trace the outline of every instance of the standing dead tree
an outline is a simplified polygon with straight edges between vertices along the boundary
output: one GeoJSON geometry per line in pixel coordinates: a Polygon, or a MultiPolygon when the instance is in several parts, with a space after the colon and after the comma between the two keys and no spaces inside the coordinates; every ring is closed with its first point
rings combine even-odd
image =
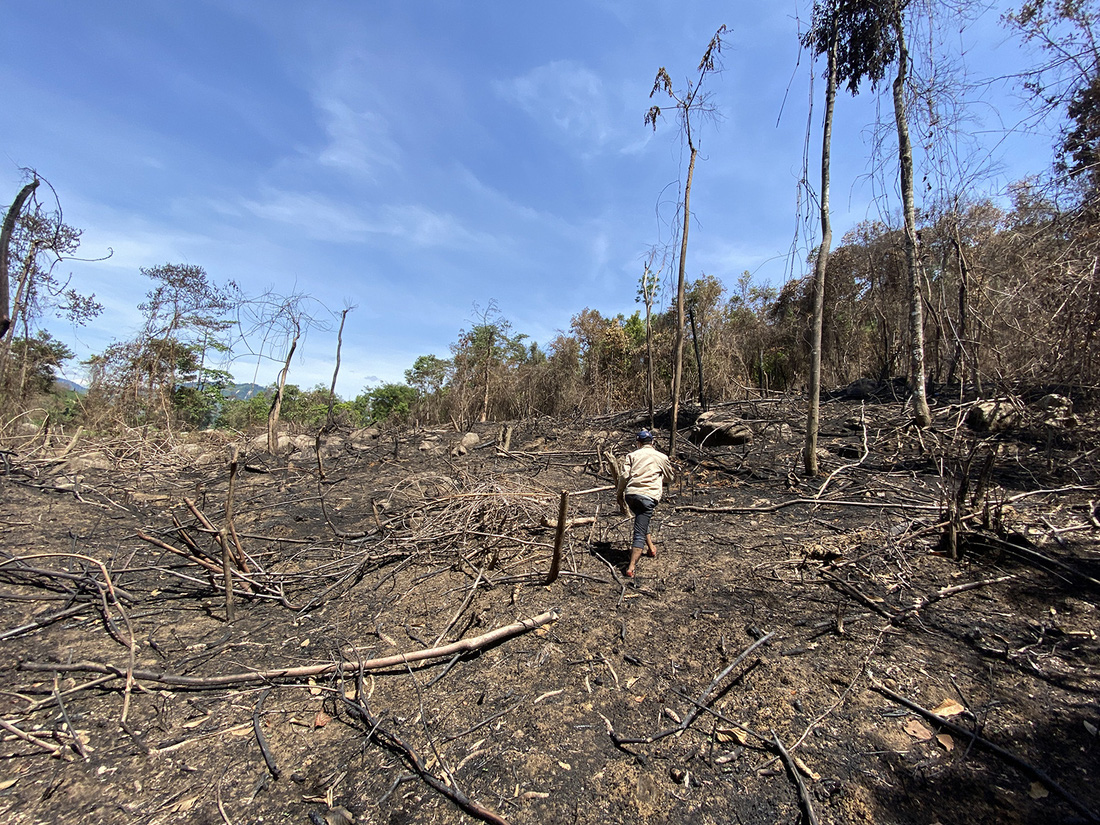
{"type": "MultiPolygon", "coordinates": [[[[722,37],[726,32],[726,26],[722,24],[712,38],[697,68],[699,74],[695,82],[688,81],[686,89],[676,90],[667,71],[663,66],[658,71],[650,97],[662,91],[671,99],[680,117],[683,132],[689,151],[688,168],[684,186],[681,238],[677,285],[676,316],[677,320],[674,359],[669,455],[674,457],[676,453],[677,425],[680,386],[682,378],[685,317],[685,287],[686,259],[690,221],[690,195],[698,149],[696,134],[693,130],[693,120],[715,112],[708,95],[702,92],[703,82],[708,74],[718,71],[718,58],[722,45],[722,37]]],[[[645,123],[655,129],[662,111],[660,106],[653,105],[645,115],[645,123]]]]}
{"type": "Polygon", "coordinates": [[[658,286],[661,267],[655,273],[651,267],[655,261],[657,253],[654,249],[645,265],[639,288],[639,296],[645,307],[646,361],[646,399],[649,417],[648,424],[652,430],[654,423],[654,398],[655,392],[653,354],[653,336],[652,313],[654,299],[658,286]]]}
{"type": "Polygon", "coordinates": [[[289,370],[302,338],[312,330],[323,330],[328,328],[327,322],[318,319],[318,315],[310,311],[315,299],[301,293],[284,296],[268,291],[259,297],[242,303],[238,320],[241,335],[249,352],[257,357],[256,376],[264,359],[280,363],[280,369],[275,383],[268,414],[268,451],[274,455],[278,450],[278,428],[289,370]]]}
{"type": "Polygon", "coordinates": [[[36,189],[40,183],[36,175],[33,180],[24,186],[17,195],[6,215],[0,233],[0,336],[5,335],[11,323],[10,310],[9,281],[9,248],[11,239],[16,223],[26,201],[36,189]]]}
{"type": "Polygon", "coordinates": [[[336,385],[341,362],[341,354],[344,328],[347,316],[355,307],[348,304],[342,311],[340,317],[340,323],[337,336],[337,345],[334,370],[329,392],[328,406],[326,420],[326,429],[331,429],[335,427],[334,409],[336,396],[336,385]]]}

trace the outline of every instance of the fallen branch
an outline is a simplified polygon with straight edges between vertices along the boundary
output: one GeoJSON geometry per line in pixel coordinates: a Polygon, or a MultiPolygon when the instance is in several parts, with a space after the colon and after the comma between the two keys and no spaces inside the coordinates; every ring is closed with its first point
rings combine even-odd
{"type": "Polygon", "coordinates": [[[82,759],[88,761],[88,753],[80,737],[71,720],[58,688],[58,680],[55,674],[52,696],[56,703],[65,727],[72,739],[74,748],[78,751],[82,759]]]}
{"type": "Polygon", "coordinates": [[[570,493],[572,497],[603,492],[616,489],[616,485],[606,485],[604,486],[596,487],[570,493]]]}
{"type": "MultiPolygon", "coordinates": [[[[591,525],[597,523],[597,518],[592,516],[569,519],[566,520],[565,525],[568,528],[591,525]]],[[[556,530],[558,525],[557,521],[545,515],[540,522],[541,526],[556,530]]]]}
{"type": "Polygon", "coordinates": [[[820,569],[820,574],[840,589],[849,595],[855,598],[880,615],[892,621],[896,621],[898,617],[895,613],[887,609],[870,597],[864,594],[854,586],[835,576],[826,570],[820,569]]]}
{"type": "Polygon", "coordinates": [[[449,742],[467,735],[489,724],[522,705],[522,701],[513,704],[477,723],[463,731],[455,734],[451,734],[443,737],[442,742],[449,742]]]}
{"type": "Polygon", "coordinates": [[[73,615],[85,609],[89,605],[81,604],[46,615],[33,618],[30,622],[0,633],[0,641],[19,636],[73,615]]]}
{"type": "MultiPolygon", "coordinates": [[[[261,671],[250,671],[206,677],[167,673],[134,668],[131,675],[133,679],[196,689],[212,688],[324,675],[341,669],[349,671],[386,669],[409,663],[452,656],[456,653],[482,649],[516,635],[536,629],[561,617],[558,610],[550,610],[537,616],[499,628],[477,637],[461,640],[444,646],[363,661],[353,660],[309,666],[261,671]]],[[[20,669],[36,672],[89,672],[125,676],[128,671],[115,665],[91,662],[80,662],[68,664],[31,662],[21,662],[20,669]]]]}
{"type": "MultiPolygon", "coordinates": [[[[33,556],[19,557],[3,553],[0,557],[0,568],[5,568],[2,573],[5,577],[20,583],[36,584],[33,582],[25,582],[25,577],[41,577],[53,582],[62,581],[72,581],[78,588],[90,584],[95,588],[95,596],[100,596],[106,587],[86,573],[79,573],[35,567],[25,563],[26,559],[33,556]],[[14,563],[9,567],[9,563],[14,563]]],[[[112,595],[120,601],[135,604],[138,600],[136,596],[112,584],[111,589],[112,595]]],[[[66,588],[60,591],[73,598],[78,594],[66,588]]]]}
{"type": "Polygon", "coordinates": [[[796,764],[776,734],[772,730],[772,740],[797,786],[808,825],[817,825],[818,821],[814,811],[811,798],[796,764]]]}
{"type": "Polygon", "coordinates": [[[867,434],[867,429],[865,417],[865,406],[861,404],[861,410],[860,419],[862,434],[862,443],[863,451],[860,457],[856,462],[844,465],[838,468],[827,477],[817,491],[815,497],[820,498],[824,493],[826,489],[836,476],[845,471],[859,466],[866,460],[869,455],[869,450],[867,434]]]}
{"type": "Polygon", "coordinates": [[[477,575],[466,597],[451,619],[437,637],[432,647],[438,647],[440,643],[447,634],[453,627],[472,600],[483,577],[483,571],[478,568],[477,575]]]}
{"type": "Polygon", "coordinates": [[[613,742],[618,746],[630,744],[650,744],[663,738],[686,730],[703,711],[708,709],[708,700],[719,683],[738,665],[756,649],[766,643],[774,636],[774,631],[763,636],[747,648],[732,661],[726,668],[717,675],[697,699],[693,701],[694,707],[687,713],[676,727],[654,733],[645,737],[633,738],[620,737],[609,725],[608,732],[613,742]]]}
{"type": "Polygon", "coordinates": [[[787,507],[803,504],[819,507],[824,505],[899,510],[938,511],[942,508],[935,504],[921,504],[890,502],[871,502],[840,500],[824,500],[813,498],[798,498],[767,506],[745,507],[725,507],[690,505],[679,505],[672,508],[677,511],[686,511],[716,513],[743,514],[760,513],[773,513],[787,507]]]}
{"type": "Polygon", "coordinates": [[[263,703],[271,692],[271,687],[262,690],[257,699],[253,714],[253,729],[265,763],[273,778],[277,780],[280,776],[281,772],[272,753],[262,730],[262,724],[261,715],[263,703]]]}
{"type": "Polygon", "coordinates": [[[494,812],[473,801],[455,786],[440,779],[429,771],[424,761],[415,750],[396,733],[381,726],[381,720],[373,715],[367,705],[360,684],[359,701],[354,701],[342,696],[344,703],[354,715],[358,717],[367,728],[368,737],[390,750],[401,755],[422,780],[436,791],[449,799],[468,814],[493,825],[508,825],[508,821],[494,812]]]}
{"type": "MultiPolygon", "coordinates": [[[[124,668],[115,667],[112,672],[117,676],[125,679],[120,724],[126,730],[131,690],[133,686],[137,644],[128,614],[119,598],[111,576],[104,563],[92,557],[75,553],[39,553],[18,557],[13,556],[4,560],[3,565],[9,561],[20,562],[38,558],[61,558],[74,559],[86,562],[98,568],[104,580],[104,586],[100,588],[97,583],[103,615],[109,630],[112,626],[110,606],[116,607],[126,627],[129,639],[119,639],[128,649],[128,665],[124,668]]],[[[47,665],[42,669],[60,672],[57,667],[47,665]]]]}
{"type": "Polygon", "coordinates": [[[0,718],[0,728],[29,743],[48,751],[51,757],[60,757],[66,754],[63,746],[47,742],[23,731],[15,726],[0,718]]]}
{"type": "Polygon", "coordinates": [[[957,594],[990,585],[1009,581],[1015,579],[1017,575],[1007,575],[998,578],[976,581],[944,588],[918,601],[912,606],[898,615],[898,621],[918,612],[930,604],[957,594]]]}

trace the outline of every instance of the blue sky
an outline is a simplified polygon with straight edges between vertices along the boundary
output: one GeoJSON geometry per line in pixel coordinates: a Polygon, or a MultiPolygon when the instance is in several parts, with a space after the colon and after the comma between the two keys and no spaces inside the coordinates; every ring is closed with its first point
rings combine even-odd
{"type": "MultiPolygon", "coordinates": [[[[141,322],[137,307],[149,285],[138,269],[168,263],[200,264],[216,282],[237,281],[247,292],[307,293],[317,300],[314,314],[332,321],[332,329],[311,331],[289,377],[303,388],[330,381],[336,343],[334,314],[350,303],[338,392],[352,398],[371,382],[400,380],[419,354],[449,355],[448,346],[491,300],[518,331],[545,345],[586,306],[608,315],[632,312],[646,251],[670,240],[686,153],[674,117],[666,117],[655,132],[642,123],[657,68],[664,65],[678,86],[693,77],[701,54],[720,24],[729,26],[721,74],[707,80],[720,118],[701,127],[687,276],[714,275],[731,287],[745,269],[773,286],[803,273],[808,239],[799,225],[798,190],[810,127],[810,180],[817,181],[819,113],[809,114],[811,67],[796,38],[809,1],[672,3],[647,0],[533,3],[498,0],[330,0],[319,2],[220,0],[43,0],[5,4],[0,12],[0,201],[10,203],[30,166],[54,185],[69,224],[84,230],[80,255],[109,261],[62,264],[77,290],[95,293],[106,311],[91,327],[75,329],[58,320],[46,325],[84,357],[134,333],[141,322]]],[[[894,192],[891,174],[874,175],[872,124],[892,118],[886,103],[869,93],[838,100],[832,200],[837,233],[895,207],[874,197],[894,192]]],[[[1047,166],[1050,136],[1003,136],[1020,116],[1020,102],[1003,83],[967,93],[982,100],[965,126],[976,158],[1001,164],[976,190],[995,195],[1009,181],[1047,166]]],[[[998,26],[996,10],[957,38],[975,79],[1016,72],[1027,58],[998,26]]],[[[252,380],[256,362],[243,359],[232,366],[238,380],[252,380]]],[[[275,366],[263,364],[256,380],[274,381],[275,366]]]]}

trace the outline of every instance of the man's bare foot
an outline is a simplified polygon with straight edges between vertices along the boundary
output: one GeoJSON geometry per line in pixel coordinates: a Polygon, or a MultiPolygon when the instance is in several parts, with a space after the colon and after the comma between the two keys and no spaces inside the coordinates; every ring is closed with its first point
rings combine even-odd
{"type": "Polygon", "coordinates": [[[647,536],[646,539],[647,549],[645,553],[646,557],[657,558],[657,549],[651,538],[647,536]]]}
{"type": "Polygon", "coordinates": [[[624,571],[624,575],[629,578],[634,578],[635,576],[635,571],[629,568],[624,571]]]}

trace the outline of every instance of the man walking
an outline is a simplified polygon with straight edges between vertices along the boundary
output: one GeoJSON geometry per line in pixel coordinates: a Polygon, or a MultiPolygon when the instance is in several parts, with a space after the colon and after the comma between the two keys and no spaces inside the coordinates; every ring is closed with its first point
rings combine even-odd
{"type": "Polygon", "coordinates": [[[649,525],[654,511],[662,496],[664,484],[672,482],[673,470],[669,458],[655,448],[652,433],[642,429],[637,435],[637,449],[627,455],[621,468],[618,488],[620,506],[628,507],[634,516],[632,549],[629,564],[625,571],[627,577],[634,578],[636,565],[643,553],[650,557],[656,557],[657,551],[649,532],[649,525]]]}

